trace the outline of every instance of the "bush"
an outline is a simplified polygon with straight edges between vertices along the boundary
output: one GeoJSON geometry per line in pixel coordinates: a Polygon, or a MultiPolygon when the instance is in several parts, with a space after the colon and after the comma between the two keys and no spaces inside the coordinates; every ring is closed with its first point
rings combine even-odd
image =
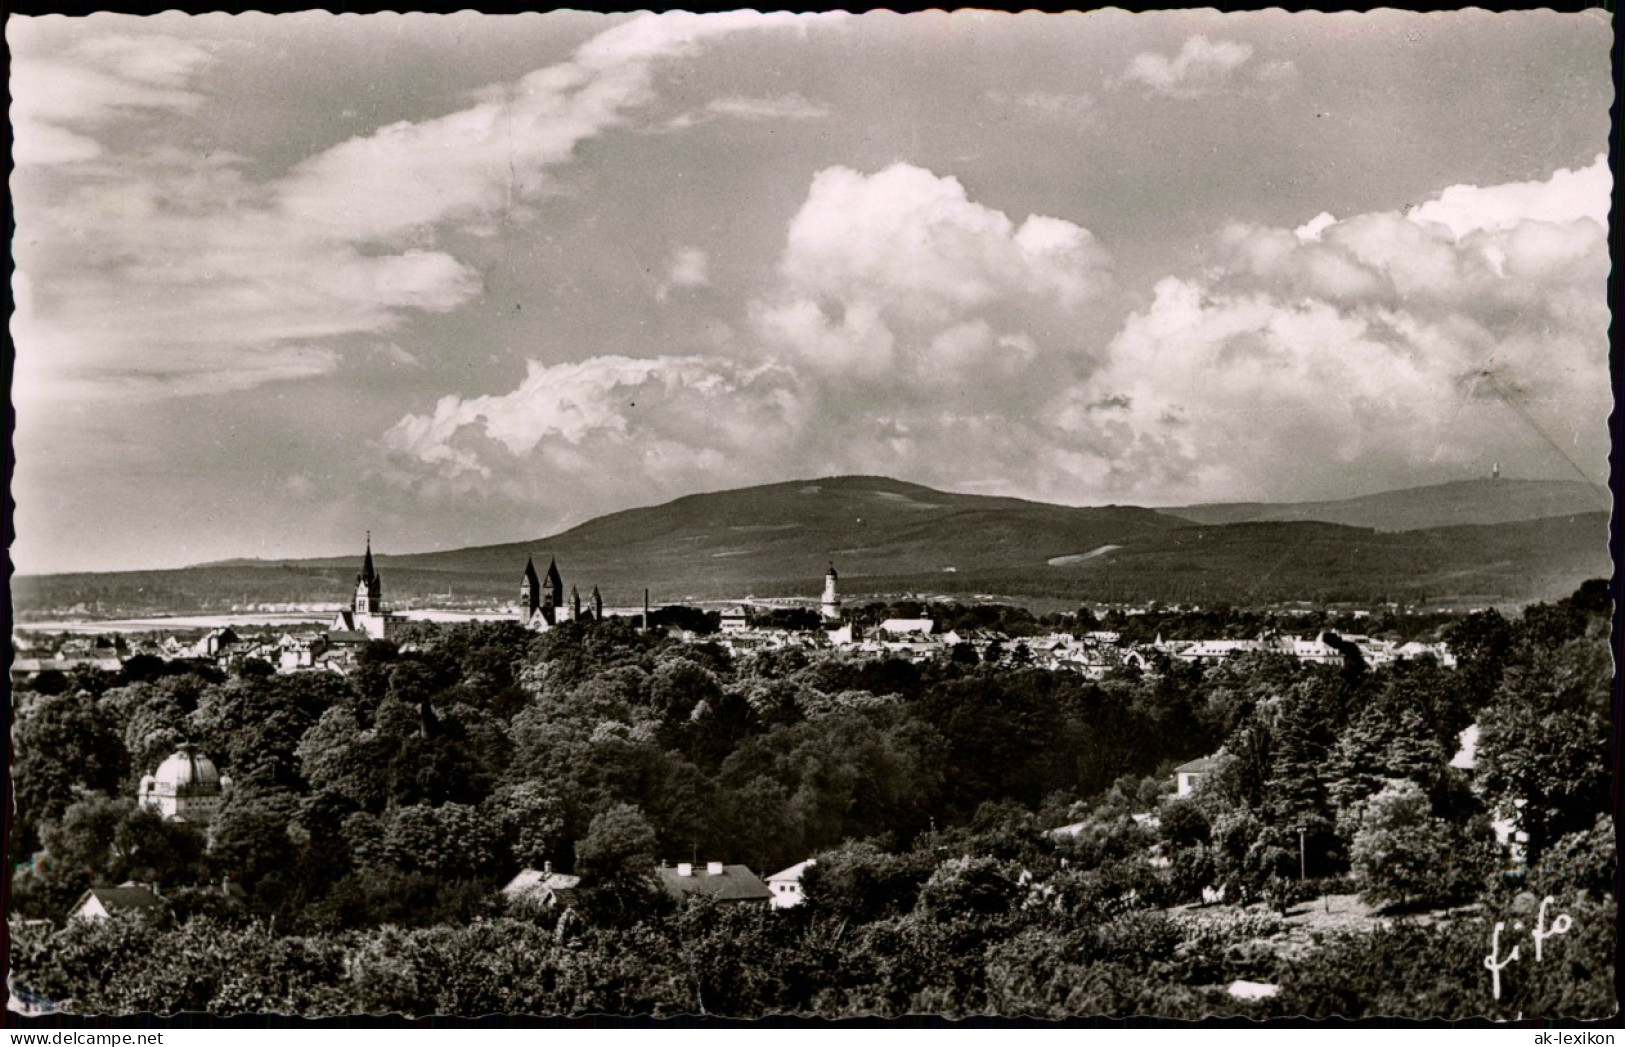
{"type": "Polygon", "coordinates": [[[1571,932],[1547,939],[1539,962],[1526,932],[1513,932],[1509,913],[1424,926],[1403,921],[1368,932],[1349,932],[1326,939],[1321,948],[1283,970],[1279,1002],[1283,1013],[1325,1017],[1359,1018],[1400,1015],[1456,1020],[1478,1016],[1505,1019],[1597,1019],[1618,1013],[1613,984],[1615,913],[1613,906],[1570,897],[1549,912],[1571,915],[1571,932]],[[1499,955],[1504,959],[1516,944],[1521,957],[1501,970],[1501,996],[1494,999],[1490,974],[1482,962],[1491,949],[1493,922],[1504,922],[1499,955]]]}

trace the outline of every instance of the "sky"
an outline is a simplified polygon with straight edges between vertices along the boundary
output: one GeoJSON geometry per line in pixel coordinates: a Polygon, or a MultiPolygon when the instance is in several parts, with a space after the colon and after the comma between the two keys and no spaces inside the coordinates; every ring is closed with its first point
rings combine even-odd
{"type": "Polygon", "coordinates": [[[1489,475],[1607,482],[1610,21],[1604,12],[1298,14],[1179,11],[1156,14],[327,15],[13,17],[7,20],[14,126],[15,566],[19,574],[158,568],[229,558],[350,554],[370,529],[377,550],[396,553],[538,539],[605,513],[711,490],[843,474],[883,475],[949,490],[1085,505],[1328,499],[1489,475]]]}

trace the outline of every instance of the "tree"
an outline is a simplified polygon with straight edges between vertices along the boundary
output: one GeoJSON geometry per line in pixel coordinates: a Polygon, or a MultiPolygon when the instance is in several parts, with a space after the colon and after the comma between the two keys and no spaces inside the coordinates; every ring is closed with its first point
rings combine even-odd
{"type": "Polygon", "coordinates": [[[502,846],[513,865],[522,868],[541,868],[546,861],[562,859],[565,845],[565,803],[541,782],[528,781],[501,787],[483,802],[487,820],[499,834],[502,846]]]}
{"type": "Polygon", "coordinates": [[[12,776],[18,823],[12,831],[25,848],[43,823],[54,820],[86,792],[113,795],[128,769],[128,755],[116,730],[89,695],[78,693],[49,696],[36,703],[31,711],[19,717],[14,736],[15,742],[12,776]]]}
{"type": "Polygon", "coordinates": [[[593,817],[586,836],[576,843],[577,869],[582,875],[600,881],[647,875],[655,865],[656,832],[638,806],[619,804],[593,817]]]}
{"type": "Polygon", "coordinates": [[[1183,800],[1170,800],[1163,805],[1160,814],[1160,823],[1163,837],[1176,847],[1183,848],[1207,843],[1211,830],[1209,819],[1197,804],[1183,800]]]}
{"type": "MultiPolygon", "coordinates": [[[[210,854],[218,867],[255,894],[255,888],[266,880],[278,881],[277,887],[285,886],[296,851],[288,830],[298,810],[298,798],[289,791],[249,787],[236,787],[215,817],[210,828],[210,854]]],[[[273,892],[259,892],[268,903],[278,899],[273,892]]]]}
{"type": "Polygon", "coordinates": [[[132,777],[149,773],[156,769],[160,762],[176,751],[187,738],[186,713],[176,699],[169,694],[154,692],[132,710],[124,731],[124,740],[130,759],[132,777]]]}
{"type": "Polygon", "coordinates": [[[1612,672],[1607,646],[1603,640],[1575,640],[1525,666],[1510,668],[1492,706],[1481,715],[1476,770],[1483,790],[1505,810],[1517,809],[1520,826],[1529,835],[1528,856],[1533,862],[1560,835],[1590,829],[1597,815],[1610,810],[1609,719],[1609,685],[1612,672]]]}
{"type": "Polygon", "coordinates": [[[1470,613],[1446,631],[1445,640],[1458,662],[1458,667],[1472,706],[1477,707],[1487,703],[1499,685],[1508,658],[1512,652],[1514,637],[1512,626],[1497,610],[1470,613]]]}
{"type": "Polygon", "coordinates": [[[492,824],[486,810],[463,804],[447,803],[436,807],[418,805],[396,808],[386,823],[382,841],[383,850],[396,867],[404,871],[417,871],[447,879],[472,878],[490,873],[497,863],[500,829],[492,824]]]}
{"type": "Polygon", "coordinates": [[[87,887],[113,885],[130,879],[176,886],[205,881],[204,839],[194,826],[164,819],[157,811],[125,799],[91,795],[72,804],[58,822],[48,823],[41,832],[45,853],[16,880],[18,911],[37,916],[59,918],[87,887]]]}
{"type": "Polygon", "coordinates": [[[593,818],[585,837],[576,843],[577,872],[583,877],[581,911],[592,922],[613,925],[623,925],[650,911],[662,894],[654,879],[656,835],[654,828],[638,807],[627,804],[617,804],[593,818]]]}
{"type": "Polygon", "coordinates": [[[330,792],[346,797],[360,808],[377,812],[382,809],[389,796],[385,747],[378,739],[376,731],[364,732],[353,710],[337,704],[323,712],[319,720],[304,733],[296,750],[300,773],[314,790],[330,792]]]}
{"type": "Polygon", "coordinates": [[[803,891],[808,904],[850,922],[865,923],[910,912],[914,908],[923,886],[933,873],[936,861],[930,854],[915,852],[893,854],[872,843],[854,843],[818,856],[817,863],[806,870],[803,879],[803,891]]]}
{"type": "Polygon", "coordinates": [[[1456,827],[1433,815],[1426,793],[1415,782],[1394,780],[1359,808],[1350,851],[1353,870],[1361,882],[1361,897],[1371,904],[1440,903],[1471,891],[1484,871],[1481,863],[1486,854],[1483,842],[1476,844],[1456,827]]]}

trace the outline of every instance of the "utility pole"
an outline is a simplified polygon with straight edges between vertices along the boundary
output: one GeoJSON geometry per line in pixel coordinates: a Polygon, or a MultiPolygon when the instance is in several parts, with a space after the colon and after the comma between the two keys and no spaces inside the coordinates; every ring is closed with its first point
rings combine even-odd
{"type": "Polygon", "coordinates": [[[1296,829],[1300,838],[1300,882],[1306,881],[1305,839],[1306,828],[1300,825],[1296,829]]]}

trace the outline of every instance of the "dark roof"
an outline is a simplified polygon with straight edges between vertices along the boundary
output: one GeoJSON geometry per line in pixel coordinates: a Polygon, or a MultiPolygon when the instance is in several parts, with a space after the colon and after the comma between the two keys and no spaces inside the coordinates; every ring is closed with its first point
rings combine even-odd
{"type": "Polygon", "coordinates": [[[134,911],[156,907],[161,904],[160,899],[147,887],[135,885],[126,885],[115,887],[93,887],[85,892],[74,907],[75,912],[81,911],[88,899],[94,896],[109,913],[123,911],[134,911]]]}
{"type": "Polygon", "coordinates": [[[338,644],[359,644],[367,642],[369,638],[367,633],[360,631],[342,631],[328,631],[327,636],[329,643],[338,644]]]}
{"type": "Polygon", "coordinates": [[[532,557],[527,557],[527,562],[523,576],[533,592],[539,589],[540,585],[540,581],[535,568],[532,557]]]}
{"type": "Polygon", "coordinates": [[[724,865],[721,874],[709,874],[704,865],[694,864],[692,875],[682,877],[676,867],[661,866],[656,871],[667,893],[677,899],[693,896],[709,897],[719,901],[768,901],[772,896],[771,890],[745,865],[724,865]]]}
{"type": "Polygon", "coordinates": [[[550,565],[547,573],[546,580],[549,587],[558,590],[562,590],[562,579],[556,564],[556,559],[550,559],[550,565]]]}

